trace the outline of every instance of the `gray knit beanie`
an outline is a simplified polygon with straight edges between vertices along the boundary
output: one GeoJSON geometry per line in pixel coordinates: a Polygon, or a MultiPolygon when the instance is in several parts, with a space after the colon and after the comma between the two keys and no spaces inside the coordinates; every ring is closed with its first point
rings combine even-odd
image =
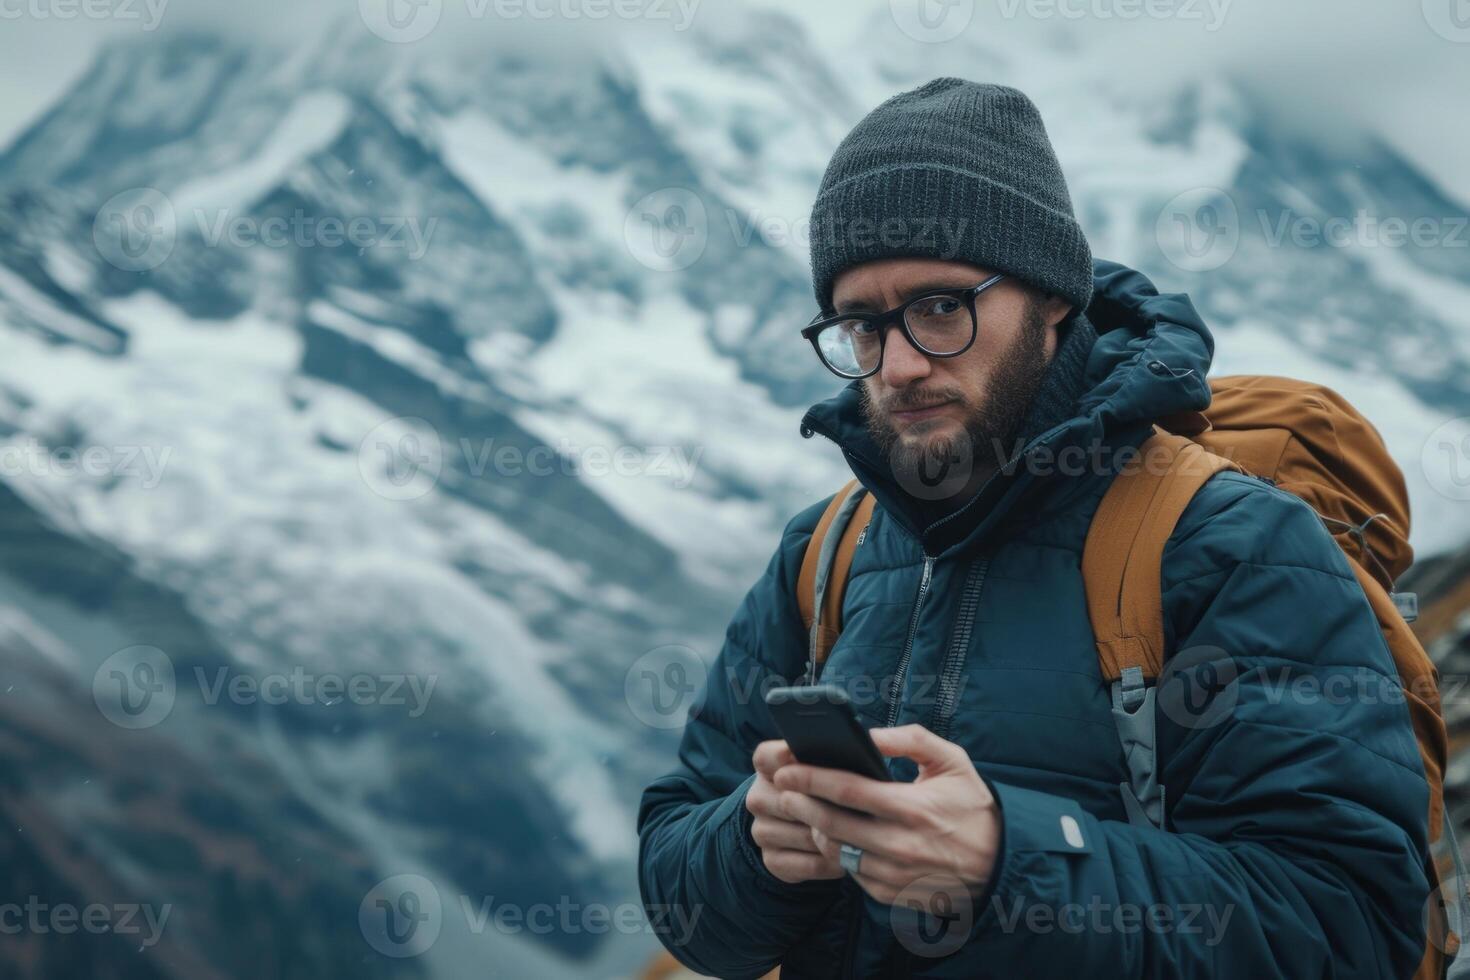
{"type": "Polygon", "coordinates": [[[811,263],[815,293],[822,310],[830,309],[833,279],[846,267],[880,257],[913,256],[962,261],[1010,274],[1085,309],[1094,287],[1090,246],[1074,216],[1065,180],[1035,105],[1019,90],[945,76],[890,98],[867,115],[838,145],[823,177],[811,216],[811,263]]]}

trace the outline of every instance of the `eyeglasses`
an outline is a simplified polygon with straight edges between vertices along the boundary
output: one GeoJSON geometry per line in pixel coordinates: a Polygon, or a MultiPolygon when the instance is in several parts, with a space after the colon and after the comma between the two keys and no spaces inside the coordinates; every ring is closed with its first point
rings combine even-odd
{"type": "Polygon", "coordinates": [[[824,365],[840,378],[857,379],[869,377],[880,370],[889,326],[897,324],[910,344],[928,357],[954,357],[968,350],[977,336],[978,322],[975,303],[979,295],[1005,278],[1005,274],[998,274],[973,287],[934,290],[908,300],[901,306],[882,313],[848,313],[823,318],[821,313],[801,331],[802,337],[810,341],[824,365]]]}

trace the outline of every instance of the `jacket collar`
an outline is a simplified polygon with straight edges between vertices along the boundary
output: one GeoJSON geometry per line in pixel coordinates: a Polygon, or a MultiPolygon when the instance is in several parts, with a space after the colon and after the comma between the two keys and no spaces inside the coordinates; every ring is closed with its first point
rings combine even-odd
{"type": "Polygon", "coordinates": [[[1110,465],[1122,450],[1134,448],[1148,435],[1152,421],[1181,412],[1203,411],[1211,400],[1206,376],[1213,355],[1213,338],[1185,294],[1160,294],[1143,274],[1116,263],[1100,260],[1094,263],[1095,295],[1085,314],[1099,333],[1088,357],[1073,414],[1030,435],[1021,451],[967,502],[947,517],[932,521],[903,488],[867,430],[861,412],[861,381],[851,382],[834,396],[810,407],[802,421],[802,436],[821,433],[839,446],[858,480],[884,509],[933,556],[974,545],[1023,500],[1035,502],[1050,481],[1070,479],[1054,463],[1066,447],[1083,447],[1089,470],[1094,459],[1110,465]]]}

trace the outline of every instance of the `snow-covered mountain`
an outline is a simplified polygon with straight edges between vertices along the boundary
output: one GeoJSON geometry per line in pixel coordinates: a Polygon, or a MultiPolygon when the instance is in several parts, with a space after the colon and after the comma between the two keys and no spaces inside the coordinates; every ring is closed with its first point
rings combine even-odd
{"type": "Polygon", "coordinates": [[[941,73],[1019,84],[1041,103],[1094,249],[1188,292],[1217,331],[1219,368],[1311,377],[1341,389],[1379,424],[1411,480],[1421,552],[1448,550],[1470,537],[1470,514],[1428,438],[1445,421],[1470,414],[1470,266],[1448,228],[1465,211],[1370,133],[1329,149],[1291,131],[1228,76],[1182,79],[1170,89],[1131,90],[1074,36],[1018,52],[988,39],[924,45],[875,19],[875,58],[838,67],[787,17],[746,11],[675,34],[531,47],[505,42],[451,57],[382,43],[353,21],[293,48],[183,33],[110,45],[69,92],[0,156],[0,644],[8,651],[2,725],[11,866],[54,902],[103,893],[175,907],[159,944],[143,948],[117,934],[64,943],[29,937],[44,968],[144,976],[311,975],[618,975],[655,947],[647,933],[476,929],[462,902],[618,904],[635,901],[633,815],[642,782],[666,762],[677,733],[650,714],[634,665],[706,660],[787,517],[843,482],[840,459],[796,433],[802,409],[834,388],[794,335],[812,314],[803,221],[829,152],[848,127],[882,97],[941,73]],[[439,938],[423,954],[396,960],[376,951],[358,912],[377,882],[402,873],[428,877],[442,901],[439,938]],[[1318,247],[1272,229],[1358,214],[1442,222],[1433,246],[1318,247]],[[367,680],[382,697],[220,695],[215,680],[277,678],[294,672],[367,680]],[[109,685],[157,676],[171,670],[167,717],[130,728],[109,685]]]}

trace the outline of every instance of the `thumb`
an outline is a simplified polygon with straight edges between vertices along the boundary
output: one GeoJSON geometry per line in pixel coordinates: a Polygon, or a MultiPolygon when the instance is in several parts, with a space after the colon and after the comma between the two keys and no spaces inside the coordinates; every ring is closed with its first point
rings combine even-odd
{"type": "Polygon", "coordinates": [[[970,765],[968,754],[956,744],[945,740],[917,723],[894,728],[875,728],[870,730],[873,741],[884,756],[909,758],[916,762],[924,774],[930,775],[962,765],[970,765]]]}

